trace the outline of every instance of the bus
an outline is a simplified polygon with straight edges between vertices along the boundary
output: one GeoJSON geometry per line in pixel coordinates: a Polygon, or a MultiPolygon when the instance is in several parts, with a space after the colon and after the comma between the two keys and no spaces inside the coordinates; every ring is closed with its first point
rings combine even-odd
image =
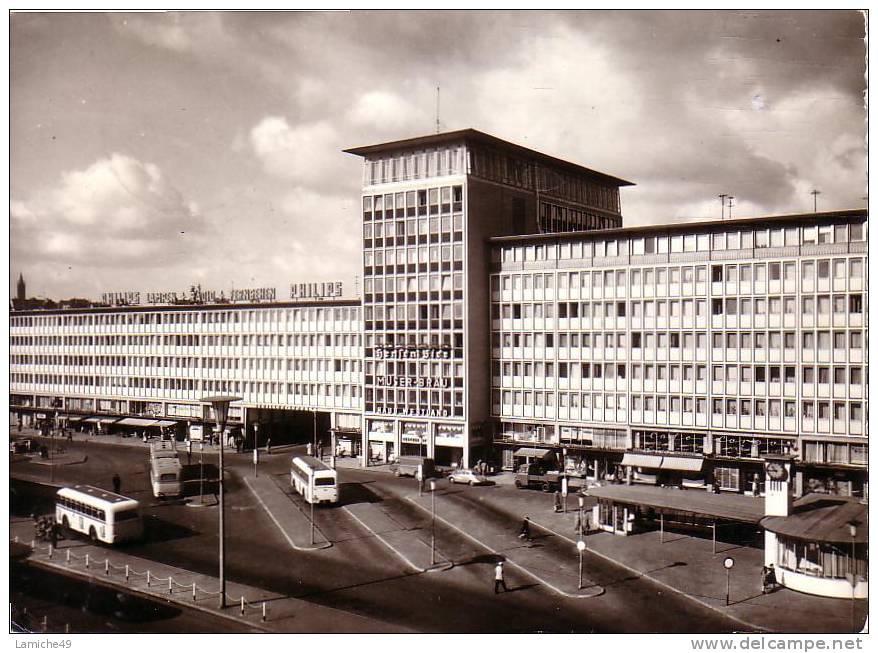
{"type": "Polygon", "coordinates": [[[150,466],[150,479],[153,493],[156,498],[179,497],[182,493],[182,466],[180,460],[176,457],[160,457],[152,460],[150,466]]]}
{"type": "Polygon", "coordinates": [[[156,498],[176,497],[182,495],[182,468],[175,442],[162,440],[150,442],[150,479],[153,493],[156,498]]]}
{"type": "Polygon", "coordinates": [[[85,534],[94,542],[103,542],[109,544],[141,538],[144,533],[139,501],[97,487],[85,485],[60,488],[56,494],[55,520],[63,527],[65,533],[77,532],[85,534]]]}
{"type": "Polygon", "coordinates": [[[309,456],[296,456],[292,458],[291,471],[291,486],[309,503],[333,503],[338,500],[337,477],[336,471],[315,457],[309,456]]]}

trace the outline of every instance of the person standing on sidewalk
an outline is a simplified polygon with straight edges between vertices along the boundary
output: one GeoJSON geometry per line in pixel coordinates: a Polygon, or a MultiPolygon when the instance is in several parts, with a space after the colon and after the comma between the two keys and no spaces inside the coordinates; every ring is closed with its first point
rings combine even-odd
{"type": "Polygon", "coordinates": [[[562,499],[560,491],[556,491],[554,494],[554,512],[558,513],[562,511],[562,499]]]}
{"type": "Polygon", "coordinates": [[[529,516],[525,514],[519,533],[519,538],[531,541],[530,530],[529,516]]]}
{"type": "Polygon", "coordinates": [[[494,593],[498,595],[501,585],[505,593],[509,591],[504,578],[504,574],[503,561],[501,560],[496,564],[494,571],[494,593]]]}

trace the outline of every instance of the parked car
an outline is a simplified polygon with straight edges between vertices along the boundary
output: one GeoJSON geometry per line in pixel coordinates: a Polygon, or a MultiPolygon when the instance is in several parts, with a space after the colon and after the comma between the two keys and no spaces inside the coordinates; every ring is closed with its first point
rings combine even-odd
{"type": "Polygon", "coordinates": [[[29,453],[38,450],[38,445],[33,440],[29,439],[23,439],[15,440],[10,442],[10,453],[20,454],[21,453],[29,453]]]}
{"type": "Polygon", "coordinates": [[[461,483],[468,484],[472,486],[485,484],[489,483],[485,476],[477,474],[471,469],[465,468],[453,470],[449,475],[448,478],[450,484],[461,483]]]}

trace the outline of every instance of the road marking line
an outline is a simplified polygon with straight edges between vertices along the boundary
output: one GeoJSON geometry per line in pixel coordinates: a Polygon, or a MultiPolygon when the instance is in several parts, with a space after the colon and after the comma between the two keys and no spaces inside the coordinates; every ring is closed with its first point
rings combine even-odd
{"type": "Polygon", "coordinates": [[[297,546],[265,503],[250,483],[250,479],[245,477],[244,480],[246,484],[285,538],[291,546],[294,549],[298,551],[313,551],[322,548],[328,548],[323,546],[303,547],[297,546]]]}
{"type": "Polygon", "coordinates": [[[343,509],[352,517],[364,528],[371,533],[388,548],[412,568],[418,572],[423,573],[425,569],[418,567],[374,530],[366,524],[352,512],[351,512],[347,506],[343,506],[343,509]]]}
{"type": "MultiPolygon", "coordinates": [[[[482,542],[475,537],[439,515],[435,515],[437,519],[460,533],[487,550],[496,555],[502,555],[506,562],[517,568],[521,571],[557,593],[567,597],[576,599],[591,598],[595,598],[605,593],[605,588],[596,584],[582,589],[587,590],[598,587],[600,591],[596,594],[572,594],[564,591],[512,560],[506,554],[501,554],[496,550],[482,542]]],[[[406,499],[420,509],[426,512],[428,510],[419,504],[411,497],[406,497],[406,499]]]]}
{"type": "MultiPolygon", "coordinates": [[[[727,613],[720,608],[689,594],[684,591],[648,574],[619,561],[593,548],[588,548],[587,551],[591,552],[604,559],[626,570],[678,594],[699,604],[723,615],[730,619],[750,628],[763,632],[772,632],[765,628],[751,623],[743,619],[734,615],[727,613]]],[[[547,527],[531,519],[531,524],[575,544],[574,540],[547,527]]]]}

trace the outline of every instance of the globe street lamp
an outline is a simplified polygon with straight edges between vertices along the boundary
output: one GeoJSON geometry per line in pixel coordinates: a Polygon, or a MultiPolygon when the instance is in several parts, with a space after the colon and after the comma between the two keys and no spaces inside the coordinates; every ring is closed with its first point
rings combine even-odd
{"type": "Polygon", "coordinates": [[[229,411],[230,403],[241,400],[241,397],[227,396],[204,397],[201,402],[211,404],[219,431],[220,440],[219,459],[219,477],[218,488],[219,510],[219,568],[220,590],[220,608],[226,608],[225,552],[224,492],[224,459],[223,455],[224,445],[223,438],[225,426],[229,411]]]}
{"type": "Polygon", "coordinates": [[[576,544],[579,556],[579,578],[578,589],[581,590],[583,586],[583,553],[586,547],[586,545],[582,538],[576,544]]]}
{"type": "Polygon", "coordinates": [[[729,556],[724,559],[723,564],[726,570],[727,574],[726,602],[727,607],[730,603],[730,576],[731,570],[735,563],[734,559],[729,556]]]}

